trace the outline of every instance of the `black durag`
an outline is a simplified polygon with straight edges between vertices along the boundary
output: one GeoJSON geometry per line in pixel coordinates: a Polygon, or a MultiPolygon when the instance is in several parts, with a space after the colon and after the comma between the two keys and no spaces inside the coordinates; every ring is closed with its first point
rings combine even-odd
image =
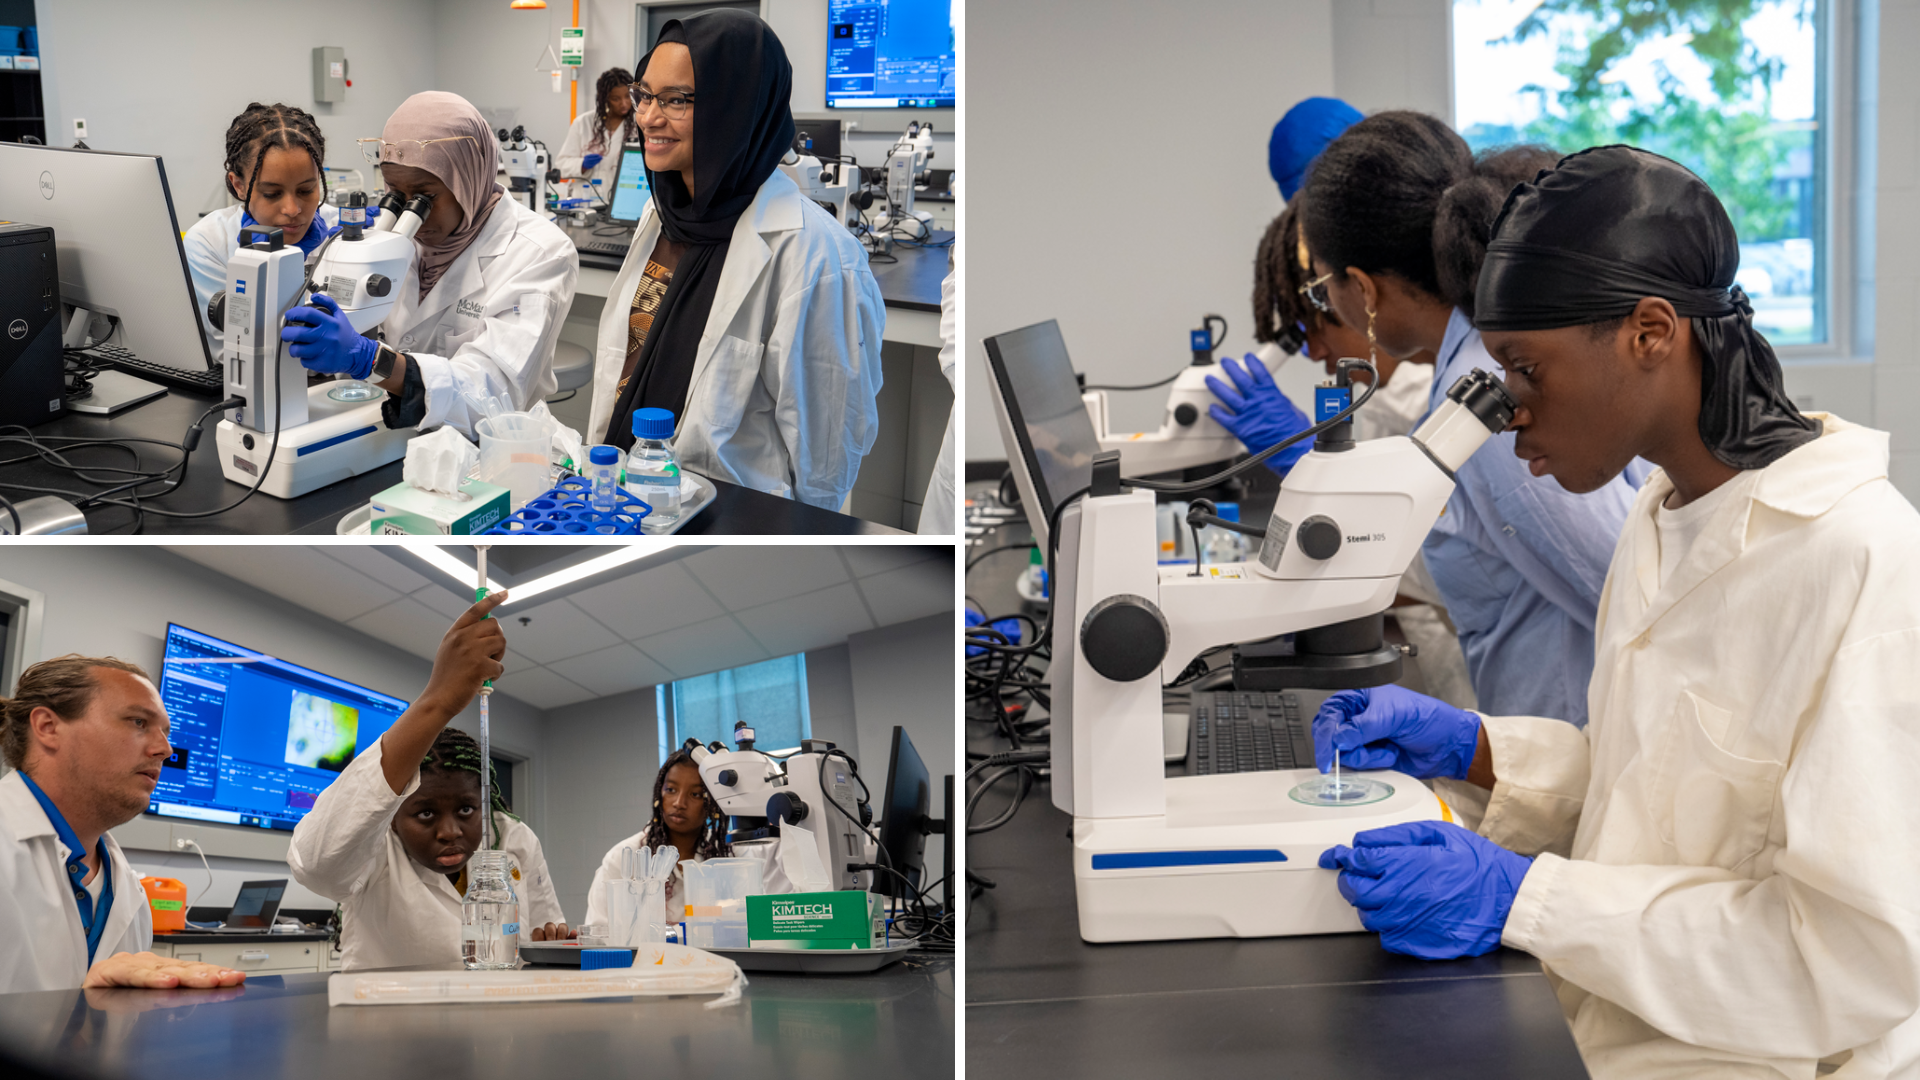
{"type": "MultiPolygon", "coordinates": [[[[703,336],[737,220],[751,205],[796,136],[790,108],[792,69],[779,39],[762,19],[738,11],[715,10],[665,24],[654,47],[676,41],[690,50],[695,79],[692,140],[697,195],[690,195],[679,172],[647,172],[653,200],[667,239],[690,245],[678,263],[624,392],[614,406],[604,442],[626,449],[632,445],[631,416],[639,408],[659,407],[683,415],[698,345],[703,336]]],[[[653,50],[637,65],[636,83],[645,76],[653,50]]]]}
{"type": "Polygon", "coordinates": [[[1781,367],[1768,341],[1753,327],[1753,311],[1744,292],[1733,284],[1740,260],[1736,232],[1722,204],[1705,183],[1678,163],[1637,148],[1616,145],[1581,151],[1512,191],[1495,223],[1476,291],[1475,327],[1483,331],[1543,330],[1608,321],[1629,315],[1644,297],[1662,297],[1689,320],[1702,354],[1702,397],[1698,431],[1716,459],[1736,469],[1760,469],[1821,434],[1821,423],[1800,413],[1785,395],[1781,367]]]}

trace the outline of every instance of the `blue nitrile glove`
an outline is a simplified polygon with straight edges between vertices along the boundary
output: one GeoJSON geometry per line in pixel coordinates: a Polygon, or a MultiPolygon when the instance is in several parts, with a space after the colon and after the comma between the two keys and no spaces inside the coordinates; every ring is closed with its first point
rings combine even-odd
{"type": "Polygon", "coordinates": [[[288,312],[280,337],[290,344],[289,352],[308,370],[325,373],[344,374],[356,379],[365,379],[371,374],[378,352],[378,343],[359,334],[333,298],[325,293],[314,293],[312,306],[298,306],[288,312]]]}
{"type": "MultiPolygon", "coordinates": [[[[1221,366],[1233,382],[1232,386],[1209,374],[1205,380],[1209,388],[1225,405],[1215,404],[1209,407],[1209,414],[1244,444],[1250,453],[1257,453],[1310,427],[1310,419],[1281,392],[1260,360],[1252,354],[1246,354],[1243,368],[1230,357],[1222,359],[1221,366]]],[[[1265,461],[1267,468],[1282,476],[1312,448],[1312,439],[1303,439],[1265,461]]]]}
{"type": "Polygon", "coordinates": [[[583,170],[590,170],[597,166],[603,159],[603,155],[599,154],[588,154],[583,157],[582,166],[583,170]]]}
{"type": "MultiPolygon", "coordinates": [[[[1022,619],[1010,617],[993,622],[989,627],[1004,636],[1009,644],[1016,645],[1020,644],[1022,635],[1022,619]]],[[[971,628],[989,625],[983,616],[969,609],[965,612],[966,628],[971,628]]],[[[965,654],[969,657],[984,655],[987,650],[983,645],[968,644],[965,654]]]]}
{"type": "Polygon", "coordinates": [[[1320,854],[1319,867],[1340,870],[1337,889],[1358,910],[1363,927],[1380,934],[1382,946],[1392,952],[1432,960],[1484,955],[1499,946],[1506,919],[1532,860],[1516,854],[1464,828],[1448,822],[1419,821],[1358,832],[1351,848],[1340,844],[1320,854]]]}
{"type": "Polygon", "coordinates": [[[1480,725],[1479,717],[1434,698],[1392,684],[1368,689],[1340,691],[1328,697],[1315,717],[1312,726],[1316,763],[1322,773],[1332,770],[1334,749],[1340,750],[1342,767],[1359,770],[1392,769],[1423,779],[1438,777],[1465,779],[1477,750],[1480,725]]]}

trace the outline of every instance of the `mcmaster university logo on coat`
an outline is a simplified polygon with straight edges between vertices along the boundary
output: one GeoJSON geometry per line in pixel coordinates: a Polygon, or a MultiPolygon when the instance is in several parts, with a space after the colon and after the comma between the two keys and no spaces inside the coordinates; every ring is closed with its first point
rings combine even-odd
{"type": "Polygon", "coordinates": [[[478,318],[484,317],[484,307],[482,303],[476,300],[463,298],[456,302],[456,313],[467,317],[478,318]]]}

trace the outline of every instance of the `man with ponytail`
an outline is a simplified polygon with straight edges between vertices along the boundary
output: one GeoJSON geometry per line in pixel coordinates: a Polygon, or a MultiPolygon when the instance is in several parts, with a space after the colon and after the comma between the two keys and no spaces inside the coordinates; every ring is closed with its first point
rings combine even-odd
{"type": "MultiPolygon", "coordinates": [[[[1517,403],[1512,450],[1534,475],[1576,493],[1602,488],[1637,458],[1657,464],[1631,508],[1605,580],[1585,729],[1551,716],[1443,714],[1411,693],[1354,721],[1316,723],[1315,742],[1350,749],[1347,765],[1464,777],[1491,795],[1477,833],[1439,822],[1372,830],[1321,857],[1387,948],[1433,959],[1477,954],[1505,944],[1541,959],[1595,1077],[1830,1076],[1861,1080],[1920,1076],[1920,822],[1910,806],[1920,759],[1920,562],[1920,516],[1888,480],[1889,436],[1826,414],[1800,412],[1784,392],[1782,369],[1735,280],[1740,251],[1729,216],[1707,185],[1679,164],[1636,148],[1611,145],[1574,154],[1506,198],[1479,274],[1475,317],[1517,403]]],[[[1552,655],[1557,643],[1516,640],[1515,649],[1552,655]]]]}
{"type": "MultiPolygon", "coordinates": [[[[329,786],[294,831],[288,862],[297,882],[342,906],[341,952],[344,970],[458,963],[467,862],[481,846],[480,770],[487,767],[472,736],[445,725],[472,703],[483,682],[503,674],[504,635],[497,621],[486,617],[508,594],[493,592],[466,611],[442,639],[428,686],[403,716],[329,786]]],[[[523,938],[532,938],[531,927],[552,927],[561,938],[568,934],[537,836],[506,808],[493,783],[493,848],[508,852],[517,869],[523,938]]]]}
{"type": "Polygon", "coordinates": [[[0,932],[0,993],[87,987],[204,988],[239,985],[245,974],[210,964],[176,961],[151,954],[153,923],[140,878],[108,831],[144,812],[170,752],[168,718],[156,688],[138,666],[113,658],[69,655],[31,665],[20,678],[11,698],[0,699],[0,754],[12,771],[0,780],[0,932]]]}

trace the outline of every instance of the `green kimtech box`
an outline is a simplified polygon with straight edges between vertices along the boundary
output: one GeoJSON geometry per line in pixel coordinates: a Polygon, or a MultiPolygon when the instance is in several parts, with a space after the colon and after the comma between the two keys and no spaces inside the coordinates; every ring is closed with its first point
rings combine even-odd
{"type": "Polygon", "coordinates": [[[755,948],[818,949],[872,949],[886,944],[885,897],[861,890],[752,896],[747,897],[748,931],[750,945],[755,948]]]}
{"type": "Polygon", "coordinates": [[[510,510],[508,489],[468,478],[460,486],[461,498],[451,498],[438,493],[423,491],[403,482],[381,492],[371,498],[370,532],[377,535],[478,535],[506,518],[510,510]]]}

